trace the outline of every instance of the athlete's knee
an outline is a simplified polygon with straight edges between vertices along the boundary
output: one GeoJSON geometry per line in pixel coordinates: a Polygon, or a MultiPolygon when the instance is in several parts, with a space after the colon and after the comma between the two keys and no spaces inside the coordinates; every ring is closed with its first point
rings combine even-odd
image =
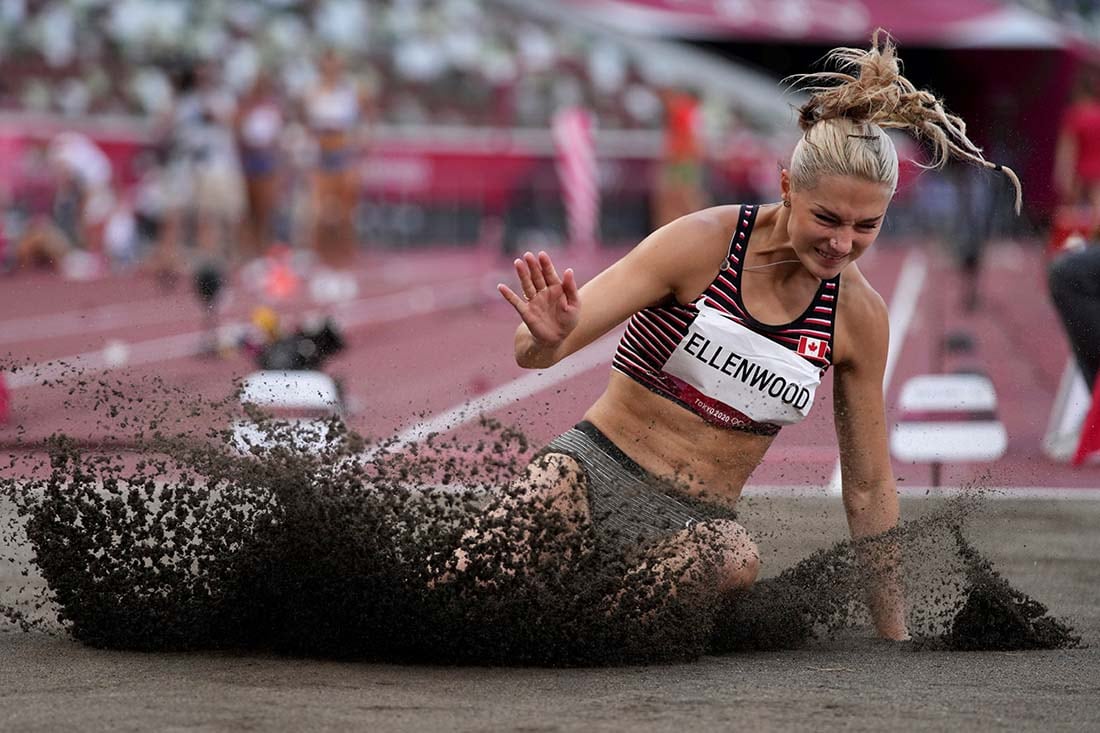
{"type": "Polygon", "coordinates": [[[751,547],[730,562],[728,566],[724,582],[720,584],[721,590],[727,591],[746,588],[754,584],[759,572],[760,563],[758,551],[754,543],[750,543],[751,547]]]}
{"type": "Polygon", "coordinates": [[[716,558],[719,590],[723,592],[750,586],[754,583],[758,574],[760,564],[758,547],[743,526],[732,520],[711,520],[704,525],[720,549],[716,558]]]}

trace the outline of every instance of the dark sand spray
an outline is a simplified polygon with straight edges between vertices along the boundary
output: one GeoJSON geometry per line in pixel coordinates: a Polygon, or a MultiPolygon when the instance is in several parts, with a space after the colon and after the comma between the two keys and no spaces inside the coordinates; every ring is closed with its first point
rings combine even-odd
{"type": "MultiPolygon", "coordinates": [[[[127,450],[84,446],[59,434],[39,445],[44,463],[31,466],[17,456],[0,471],[5,517],[0,546],[11,549],[25,537],[34,555],[21,572],[40,574],[46,585],[30,592],[16,584],[0,592],[0,611],[22,628],[58,628],[93,646],[153,650],[232,648],[351,658],[489,664],[591,665],[686,660],[710,652],[797,647],[845,627],[866,623],[861,548],[843,541],[731,599],[711,594],[706,561],[670,574],[595,550],[591,532],[572,530],[573,518],[533,505],[489,522],[533,447],[514,429],[485,419],[473,438],[430,437],[420,445],[401,448],[353,434],[337,419],[304,428],[248,410],[260,438],[244,450],[228,429],[236,400],[206,405],[163,385],[135,385],[71,377],[63,385],[73,400],[87,399],[127,450]],[[453,570],[458,547],[472,559],[463,573],[453,570]],[[474,538],[467,532],[476,519],[484,531],[474,538]]],[[[963,500],[881,538],[905,556],[904,578],[917,648],[976,649],[1062,648],[1079,643],[1070,628],[1049,616],[1042,605],[1011,587],[965,539],[964,522],[977,503],[963,500]]]]}

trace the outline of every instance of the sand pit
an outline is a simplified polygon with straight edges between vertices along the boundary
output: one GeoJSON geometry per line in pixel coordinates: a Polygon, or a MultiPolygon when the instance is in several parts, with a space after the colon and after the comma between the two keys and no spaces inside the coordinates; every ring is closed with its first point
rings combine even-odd
{"type": "MultiPolygon", "coordinates": [[[[906,526],[887,540],[903,550],[913,643],[896,644],[872,639],[863,602],[867,580],[847,535],[839,499],[745,497],[740,516],[763,550],[764,578],[755,591],[734,600],[685,589],[669,595],[669,577],[634,573],[624,586],[625,566],[588,552],[585,536],[564,531],[563,518],[540,511],[491,533],[470,569],[439,583],[469,518],[487,510],[534,448],[520,432],[486,421],[477,440],[433,438],[415,449],[364,451],[370,444],[335,423],[313,451],[292,450],[279,440],[248,455],[228,451],[219,431],[168,436],[148,426],[164,414],[124,402],[107,389],[108,419],[137,425],[136,452],[95,452],[57,436],[4,468],[3,544],[10,549],[1,573],[7,688],[23,702],[5,707],[20,727],[90,721],[91,727],[259,724],[297,728],[307,711],[333,726],[355,723],[405,729],[496,726],[571,728],[665,728],[693,721],[822,724],[858,721],[875,728],[903,713],[934,726],[972,721],[959,711],[1002,716],[1025,694],[1042,688],[1056,720],[1092,720],[1088,707],[1075,701],[1090,690],[1081,670],[1097,669],[1096,567],[1095,504],[969,498],[905,502],[906,526]],[[71,714],[46,701],[68,688],[81,691],[71,714]],[[518,565],[514,549],[521,534],[537,548],[518,565]],[[1039,688],[1028,674],[1045,666],[1049,676],[1039,688]],[[910,702],[939,696],[920,716],[910,702]],[[1000,667],[995,683],[975,670],[1000,667]],[[180,701],[201,698],[202,713],[180,701]]],[[[1019,716],[1034,715],[1042,706],[1019,707],[1019,716]]]]}
{"type": "MultiPolygon", "coordinates": [[[[155,435],[146,438],[136,463],[117,454],[83,450],[62,436],[46,442],[47,456],[23,478],[2,484],[21,521],[7,529],[12,545],[23,532],[34,556],[24,569],[39,572],[49,588],[23,607],[5,601],[11,620],[25,627],[60,625],[74,638],[91,646],[146,651],[245,650],[375,661],[502,665],[587,666],[688,661],[708,652],[790,649],[865,623],[870,556],[900,553],[911,633],[919,646],[961,650],[1072,649],[1079,641],[1069,624],[1051,616],[1041,602],[1012,587],[966,538],[966,525],[981,508],[981,491],[902,525],[888,536],[855,544],[842,540],[784,567],[776,576],[737,596],[719,596],[704,548],[700,561],[684,568],[656,557],[640,565],[632,547],[601,547],[590,526],[531,502],[510,503],[500,512],[530,449],[522,432],[488,421],[476,443],[438,437],[400,451],[372,450],[334,418],[308,450],[278,438],[243,454],[215,438],[155,435]],[[467,556],[470,566],[458,573],[454,558],[467,556]]],[[[273,439],[291,426],[273,422],[273,439]]]]}
{"type": "MultiPolygon", "coordinates": [[[[563,730],[661,730],[746,725],[784,728],[941,730],[946,728],[1091,729],[1100,723],[1093,700],[1100,689],[1100,614],[1097,604],[1100,503],[1072,501],[995,500],[970,522],[973,540],[1017,586],[1047,603],[1056,615],[1071,618],[1088,648],[1052,651],[962,653],[914,650],[913,646],[871,640],[866,629],[854,628],[797,650],[706,656],[693,663],[582,669],[496,668],[339,662],[240,652],[144,653],[95,650],[66,638],[11,631],[0,635],[4,728],[25,730],[70,727],[91,730],[190,727],[205,729],[252,727],[279,730],[311,728],[563,730]]],[[[761,543],[768,574],[844,536],[843,513],[836,499],[755,498],[745,503],[746,520],[773,539],[761,543]]],[[[942,501],[903,500],[903,515],[913,517],[940,509],[942,501]]]]}

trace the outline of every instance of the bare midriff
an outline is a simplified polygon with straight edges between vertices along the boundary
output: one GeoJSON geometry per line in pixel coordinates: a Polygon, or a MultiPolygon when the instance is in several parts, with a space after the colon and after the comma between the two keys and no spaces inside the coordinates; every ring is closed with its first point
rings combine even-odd
{"type": "Polygon", "coordinates": [[[319,148],[323,151],[343,150],[349,146],[351,142],[351,137],[350,132],[346,129],[326,129],[320,128],[314,130],[314,136],[319,148]]]}
{"type": "Polygon", "coordinates": [[[652,392],[623,374],[612,370],[607,389],[583,416],[597,427],[628,456],[652,474],[678,481],[690,492],[704,497],[710,501],[734,506],[749,476],[761,460],[774,438],[713,426],[683,407],[652,392]]]}

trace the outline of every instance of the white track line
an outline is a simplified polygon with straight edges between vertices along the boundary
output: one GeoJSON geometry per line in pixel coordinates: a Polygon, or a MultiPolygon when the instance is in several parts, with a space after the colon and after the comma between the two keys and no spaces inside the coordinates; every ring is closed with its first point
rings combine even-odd
{"type": "MultiPolygon", "coordinates": [[[[913,248],[904,260],[889,308],[889,317],[890,329],[887,360],[883,378],[883,392],[887,390],[899,359],[900,353],[912,321],[927,274],[928,266],[925,258],[919,250],[913,248]]],[[[837,459],[829,482],[826,487],[826,494],[839,496],[841,492],[841,465],[837,459]]]]}
{"type": "MultiPolygon", "coordinates": [[[[29,339],[52,338],[80,333],[87,334],[99,331],[142,325],[150,325],[179,321],[178,308],[165,306],[187,306],[191,301],[175,303],[173,299],[185,301],[172,294],[160,297],[124,303],[110,303],[91,308],[78,308],[46,314],[28,315],[0,320],[0,344],[15,343],[29,339]]],[[[410,285],[414,277],[411,272],[397,276],[388,274],[395,269],[393,265],[381,265],[386,283],[391,285],[399,281],[402,286],[410,285]]],[[[242,289],[227,288],[227,297],[242,289]]],[[[422,276],[414,283],[418,286],[424,285],[422,276]]],[[[420,268],[419,264],[410,264],[409,268],[420,268]]],[[[351,303],[369,300],[365,298],[351,303]]]]}
{"type": "MultiPolygon", "coordinates": [[[[433,433],[445,432],[477,419],[482,415],[514,403],[599,366],[606,366],[610,364],[619,335],[617,330],[570,356],[566,361],[550,370],[534,372],[515,379],[482,396],[469,400],[414,425],[399,434],[385,446],[386,450],[396,451],[421,440],[433,433]]],[[[377,448],[364,454],[367,461],[378,452],[377,448]]]]}
{"type": "MultiPolygon", "coordinates": [[[[930,488],[932,487],[910,487],[899,488],[899,495],[906,500],[942,500],[959,496],[979,497],[983,500],[1000,501],[1010,500],[1027,501],[1072,501],[1085,502],[1100,501],[1100,489],[1060,487],[1056,488],[1036,487],[995,487],[978,490],[972,487],[962,486],[930,488]]],[[[745,488],[741,498],[750,502],[754,499],[788,498],[797,499],[825,499],[820,488],[809,485],[750,485],[745,488]]],[[[422,488],[427,491],[459,494],[484,491],[484,487],[472,487],[462,484],[453,483],[427,485],[422,488]]]]}
{"type": "MultiPolygon", "coordinates": [[[[484,278],[478,277],[447,285],[418,287],[390,294],[350,302],[332,309],[332,313],[345,328],[397,321],[406,318],[476,304],[490,297],[482,286],[484,278]]],[[[108,370],[116,367],[105,360],[103,349],[74,354],[30,365],[0,375],[5,379],[8,389],[18,389],[70,375],[108,370]]],[[[128,344],[128,359],[122,367],[126,368],[196,355],[201,351],[203,330],[150,339],[128,344]]],[[[218,327],[218,343],[235,342],[247,331],[248,323],[234,322],[218,327]]]]}
{"type": "MultiPolygon", "coordinates": [[[[1100,489],[1088,488],[1054,487],[1003,486],[976,488],[968,486],[944,486],[938,487],[906,486],[898,488],[899,496],[908,499],[937,499],[963,495],[968,496],[980,496],[984,499],[999,500],[1067,500],[1100,501],[1100,489]]],[[[822,497],[820,489],[811,485],[750,485],[745,488],[742,498],[751,498],[755,496],[780,496],[796,498],[815,497],[822,497]]]]}
{"type": "Polygon", "coordinates": [[[0,321],[0,343],[15,343],[29,339],[51,338],[79,333],[86,333],[128,326],[156,324],[178,319],[178,315],[166,306],[166,297],[141,301],[108,304],[85,310],[79,309],[50,314],[19,317],[0,321]]]}

